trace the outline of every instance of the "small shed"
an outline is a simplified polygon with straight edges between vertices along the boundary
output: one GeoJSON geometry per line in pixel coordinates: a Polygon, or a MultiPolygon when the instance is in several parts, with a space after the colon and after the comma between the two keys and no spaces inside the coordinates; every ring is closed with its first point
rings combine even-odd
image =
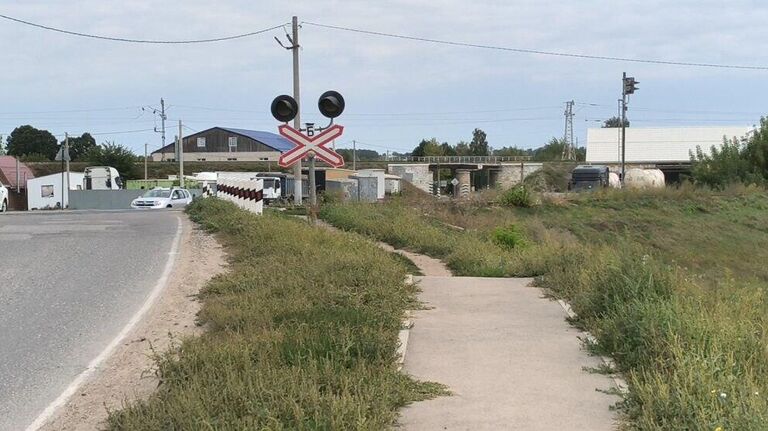
{"type": "Polygon", "coordinates": [[[67,187],[71,190],[82,190],[85,174],[78,172],[70,172],[68,177],[59,173],[31,179],[27,180],[27,208],[31,210],[52,209],[61,207],[63,193],[63,207],[69,206],[68,193],[64,193],[67,187]],[[62,187],[62,180],[64,180],[64,190],[62,187]]]}
{"type": "Polygon", "coordinates": [[[383,199],[385,196],[385,169],[365,169],[364,170],[360,170],[353,176],[350,178],[373,178],[376,180],[372,182],[375,183],[376,191],[376,195],[378,199],[383,199]]]}
{"type": "Polygon", "coordinates": [[[402,191],[401,184],[401,179],[399,176],[390,174],[385,174],[385,193],[390,195],[394,194],[398,194],[402,191]]]}

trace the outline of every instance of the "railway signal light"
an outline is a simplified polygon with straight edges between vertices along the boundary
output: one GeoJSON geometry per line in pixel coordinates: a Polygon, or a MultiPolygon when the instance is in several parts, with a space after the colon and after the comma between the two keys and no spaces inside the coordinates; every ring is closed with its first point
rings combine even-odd
{"type": "Polygon", "coordinates": [[[345,102],[343,96],[336,91],[330,90],[321,95],[318,102],[318,107],[322,115],[332,119],[338,117],[343,113],[345,106],[345,102]]]}
{"type": "Polygon", "coordinates": [[[625,95],[632,94],[638,89],[637,84],[639,84],[639,81],[636,81],[634,77],[625,77],[623,80],[623,92],[625,95]]]}
{"type": "Polygon", "coordinates": [[[274,99],[271,105],[271,112],[274,118],[281,122],[286,123],[294,119],[298,113],[299,109],[298,104],[294,98],[288,95],[280,95],[274,99]]]}

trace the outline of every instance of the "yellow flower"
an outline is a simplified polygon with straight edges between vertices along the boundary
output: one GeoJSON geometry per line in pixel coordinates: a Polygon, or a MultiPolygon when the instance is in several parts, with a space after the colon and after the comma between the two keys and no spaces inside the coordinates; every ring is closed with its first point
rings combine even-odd
{"type": "Polygon", "coordinates": [[[720,426],[719,426],[713,431],[723,431],[723,428],[720,426]]]}

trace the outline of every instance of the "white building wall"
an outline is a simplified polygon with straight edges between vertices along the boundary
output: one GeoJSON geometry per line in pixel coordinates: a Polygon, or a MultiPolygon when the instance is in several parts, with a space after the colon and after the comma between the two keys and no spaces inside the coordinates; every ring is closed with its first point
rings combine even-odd
{"type": "MultiPolygon", "coordinates": [[[[690,161],[690,152],[695,151],[698,145],[705,153],[709,153],[712,146],[718,147],[722,145],[724,135],[730,139],[734,137],[740,138],[746,135],[753,128],[748,126],[721,126],[713,127],[653,128],[644,128],[630,127],[626,128],[626,161],[632,163],[661,162],[685,162],[690,161]]],[[[587,132],[587,149],[586,160],[590,163],[620,163],[620,128],[590,128],[587,132]]]]}
{"type": "MultiPolygon", "coordinates": [[[[27,191],[28,209],[32,210],[39,209],[54,208],[62,202],[62,179],[67,180],[67,177],[58,173],[32,179],[27,181],[27,191]]],[[[73,172],[69,172],[68,188],[71,190],[82,190],[85,173],[73,172]]],[[[64,192],[63,196],[64,208],[69,205],[68,198],[68,194],[64,192]]]]}

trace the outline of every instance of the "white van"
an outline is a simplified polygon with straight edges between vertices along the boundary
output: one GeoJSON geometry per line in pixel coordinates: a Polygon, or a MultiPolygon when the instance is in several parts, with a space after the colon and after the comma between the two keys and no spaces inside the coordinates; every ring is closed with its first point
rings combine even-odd
{"type": "Polygon", "coordinates": [[[8,190],[1,182],[0,185],[0,213],[5,212],[7,211],[8,207],[8,190]]]}
{"type": "Polygon", "coordinates": [[[83,187],[84,190],[117,190],[123,188],[123,181],[116,169],[112,167],[98,166],[96,167],[88,167],[84,170],[85,175],[83,187]]]}

